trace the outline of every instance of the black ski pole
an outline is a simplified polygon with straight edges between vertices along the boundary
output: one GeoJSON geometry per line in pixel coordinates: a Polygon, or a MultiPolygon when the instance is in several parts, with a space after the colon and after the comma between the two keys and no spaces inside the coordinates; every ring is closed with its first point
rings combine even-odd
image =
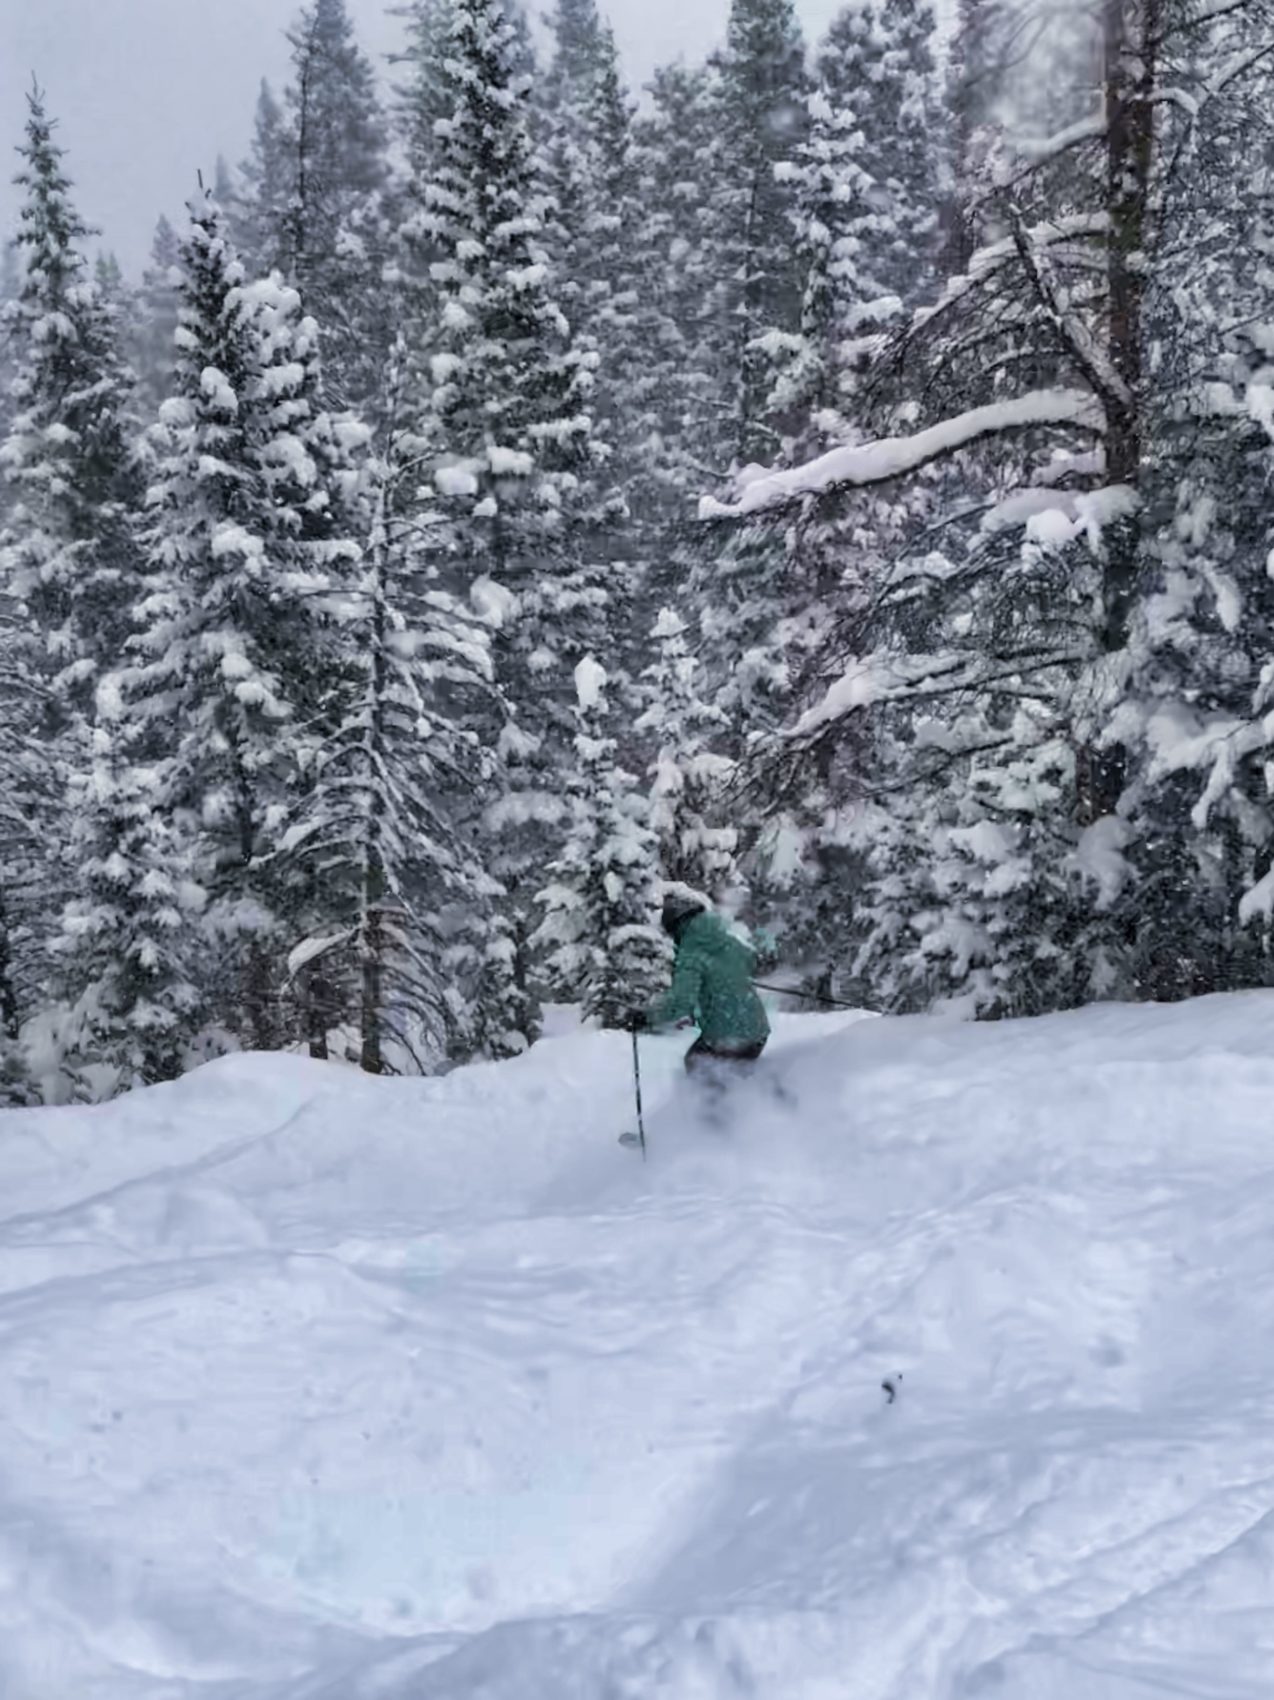
{"type": "Polygon", "coordinates": [[[644,1163],[647,1159],[647,1151],[643,1112],[638,1033],[635,1026],[632,1033],[633,1063],[638,1133],[640,1146],[644,1163]]]}
{"type": "Polygon", "coordinates": [[[778,986],[761,982],[752,982],[757,989],[787,996],[793,996],[825,1005],[832,1008],[856,1011],[860,1011],[860,1006],[838,1000],[816,993],[804,991],[798,988],[778,986]]]}

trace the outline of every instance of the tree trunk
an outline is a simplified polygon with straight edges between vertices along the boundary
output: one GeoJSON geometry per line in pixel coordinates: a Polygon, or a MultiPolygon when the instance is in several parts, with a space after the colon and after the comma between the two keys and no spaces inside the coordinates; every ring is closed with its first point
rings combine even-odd
{"type": "Polygon", "coordinates": [[[371,790],[364,840],[362,915],[360,946],[361,970],[360,1026],[361,1038],[360,1068],[373,1076],[385,1074],[383,1043],[386,945],[384,907],[388,884],[383,860],[384,800],[381,790],[379,754],[385,746],[385,700],[387,688],[386,648],[388,637],[384,598],[380,591],[385,567],[383,539],[378,542],[376,564],[378,589],[373,612],[372,709],[366,733],[366,758],[371,790]]]}
{"type": "Polygon", "coordinates": [[[385,1072],[382,1039],[384,986],[383,962],[385,943],[382,911],[373,903],[369,903],[363,929],[361,993],[361,1041],[360,1066],[363,1072],[380,1076],[385,1072]]]}
{"type": "Polygon", "coordinates": [[[13,970],[9,918],[2,889],[0,891],[0,1034],[15,1041],[19,1038],[21,1022],[17,996],[13,984],[13,970]]]}
{"type": "MultiPolygon", "coordinates": [[[[1107,242],[1107,339],[1110,361],[1126,392],[1123,402],[1107,397],[1107,481],[1137,493],[1140,489],[1144,443],[1143,396],[1147,246],[1150,235],[1150,193],[1156,138],[1154,90],[1162,0],[1103,0],[1107,124],[1107,209],[1110,221],[1107,242]]],[[[1100,649],[1112,657],[1126,649],[1138,583],[1141,529],[1136,513],[1118,520],[1107,530],[1100,649]]],[[[1124,785],[1127,753],[1118,746],[1097,745],[1081,753],[1077,802],[1080,824],[1089,824],[1116,811],[1124,785]]]]}

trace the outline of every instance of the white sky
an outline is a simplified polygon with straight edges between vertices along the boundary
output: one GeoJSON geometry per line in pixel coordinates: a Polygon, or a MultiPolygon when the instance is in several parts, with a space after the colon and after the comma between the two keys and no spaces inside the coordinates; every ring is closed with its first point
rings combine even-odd
{"type": "MultiPolygon", "coordinates": [[[[114,248],[128,272],[141,270],[159,212],[177,219],[201,169],[211,176],[218,151],[237,162],[246,150],[261,76],[285,80],[287,48],[282,36],[302,0],[0,0],[0,153],[20,141],[29,79],[38,74],[59,127],[81,214],[103,231],[102,246],[114,248]]],[[[611,13],[634,85],[642,83],[656,65],[681,55],[700,58],[723,37],[729,0],[614,0],[611,13]]],[[[388,15],[382,0],[349,0],[367,49],[380,57],[391,52],[399,38],[399,23],[388,15]]],[[[844,0],[797,0],[810,35],[824,28],[844,0]]],[[[0,231],[11,229],[15,204],[10,171],[0,164],[0,231]]]]}

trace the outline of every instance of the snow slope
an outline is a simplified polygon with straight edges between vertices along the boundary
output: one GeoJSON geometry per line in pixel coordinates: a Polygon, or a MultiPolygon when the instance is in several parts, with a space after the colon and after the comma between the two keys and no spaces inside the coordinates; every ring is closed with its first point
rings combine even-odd
{"type": "Polygon", "coordinates": [[[297,1059],[230,1059],[175,1085],[92,1111],[14,1112],[0,1118],[0,1700],[975,1700],[1267,1700],[1274,1691],[1274,996],[1248,995],[1169,1010],[1109,1009],[1006,1027],[789,1018],[728,1139],[697,1125],[678,1085],[676,1043],[649,1044],[651,1163],[613,1145],[627,1113],[626,1041],[587,1035],[553,1039],[516,1064],[467,1070],[442,1081],[379,1083],[297,1059]]]}

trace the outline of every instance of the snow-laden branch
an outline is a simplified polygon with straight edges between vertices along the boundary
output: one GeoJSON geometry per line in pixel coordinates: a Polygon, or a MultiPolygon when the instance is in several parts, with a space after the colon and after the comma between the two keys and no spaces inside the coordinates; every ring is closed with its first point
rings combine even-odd
{"type": "Polygon", "coordinates": [[[1052,162],[1079,146],[1104,138],[1109,128],[1104,103],[1102,109],[1054,134],[1044,137],[1014,139],[1012,164],[1020,164],[1021,170],[1013,170],[1011,164],[1002,177],[997,173],[996,188],[1010,187],[1023,176],[1052,162]]]}
{"type": "MultiPolygon", "coordinates": [[[[917,309],[905,334],[908,339],[913,339],[937,326],[967,297],[994,284],[1002,270],[1018,259],[1016,240],[1010,235],[985,246],[974,254],[965,273],[949,280],[937,302],[917,309]]],[[[1107,236],[1110,226],[1109,216],[1104,211],[1073,215],[1045,221],[1029,227],[1030,239],[1035,250],[1049,249],[1054,252],[1067,245],[1090,241],[1097,243],[1107,236]]]]}
{"type": "Polygon", "coordinates": [[[888,702],[917,701],[994,688],[998,681],[1019,680],[1024,673],[1039,674],[1053,668],[1070,668],[1087,658],[1082,650],[1046,646],[1031,654],[1024,651],[1008,660],[982,654],[950,653],[930,655],[883,651],[859,657],[827,687],[821,699],[781,736],[787,744],[810,744],[851,715],[888,702]]]}
{"type": "Polygon", "coordinates": [[[782,506],[804,497],[840,487],[865,487],[880,484],[915,471],[937,459],[985,438],[1042,425],[1072,426],[1100,434],[1104,427],[1104,413],[1097,399],[1088,391],[1054,389],[1031,392],[1021,397],[972,409],[907,437],[887,438],[861,445],[837,448],[805,465],[757,477],[740,489],[733,504],[706,497],[700,502],[701,519],[735,518],[782,506]]]}
{"type": "Polygon", "coordinates": [[[1172,25],[1160,31],[1154,39],[1153,45],[1159,49],[1176,35],[1188,32],[1198,33],[1207,29],[1222,19],[1243,12],[1250,4],[1250,0],[1217,0],[1213,6],[1195,13],[1183,12],[1172,25]]]}
{"type": "Polygon", "coordinates": [[[1101,348],[1082,318],[1069,307],[1065,293],[1057,287],[1046,252],[1035,247],[1022,217],[1015,207],[1012,214],[1013,236],[1023,265],[1039,303],[1071,352],[1079,368],[1109,410],[1127,412],[1132,408],[1132,398],[1127,385],[1107,353],[1101,348]]]}

